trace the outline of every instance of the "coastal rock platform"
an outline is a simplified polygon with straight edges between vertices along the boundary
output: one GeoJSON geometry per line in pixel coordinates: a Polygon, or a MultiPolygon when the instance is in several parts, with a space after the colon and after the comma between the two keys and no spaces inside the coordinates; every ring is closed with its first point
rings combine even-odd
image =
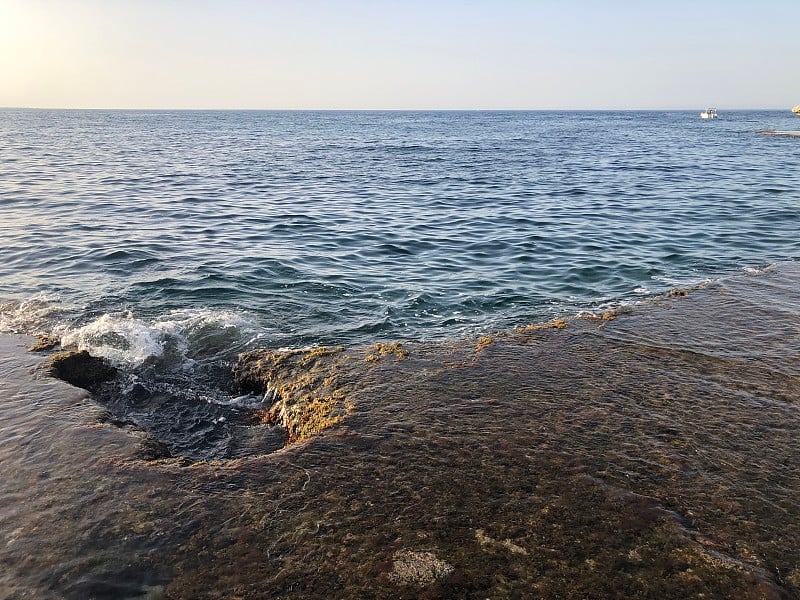
{"type": "Polygon", "coordinates": [[[800,459],[796,451],[796,433],[800,427],[800,267],[791,263],[613,311],[553,321],[474,339],[281,353],[263,349],[242,356],[236,370],[242,385],[269,395],[274,403],[263,419],[282,420],[289,433],[283,449],[228,461],[141,460],[142,435],[99,422],[90,398],[66,394],[69,386],[29,372],[41,358],[25,353],[13,338],[3,339],[1,367],[11,385],[0,408],[4,421],[0,529],[0,590],[13,599],[32,589],[38,598],[158,597],[163,598],[540,598],[562,597],[737,598],[800,598],[800,459]],[[37,405],[21,406],[22,393],[40,395],[37,405]]]}

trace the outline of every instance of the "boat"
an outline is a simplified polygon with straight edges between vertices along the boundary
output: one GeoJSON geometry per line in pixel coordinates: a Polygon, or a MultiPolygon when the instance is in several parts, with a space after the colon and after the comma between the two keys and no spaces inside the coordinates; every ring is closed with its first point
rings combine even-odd
{"type": "Polygon", "coordinates": [[[715,108],[707,108],[706,110],[700,113],[700,117],[703,119],[714,119],[718,118],[717,112],[715,108]]]}
{"type": "Polygon", "coordinates": [[[800,116],[800,103],[792,108],[792,112],[797,115],[800,116]]]}

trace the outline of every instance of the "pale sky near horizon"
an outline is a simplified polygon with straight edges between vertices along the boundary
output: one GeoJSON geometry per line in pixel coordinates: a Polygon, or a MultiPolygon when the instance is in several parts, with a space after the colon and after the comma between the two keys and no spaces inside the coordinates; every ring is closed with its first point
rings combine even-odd
{"type": "Polygon", "coordinates": [[[617,1],[545,0],[516,1],[378,0],[284,1],[226,0],[0,0],[0,107],[103,108],[338,109],[617,109],[788,108],[800,102],[800,4],[797,0],[617,1]]]}

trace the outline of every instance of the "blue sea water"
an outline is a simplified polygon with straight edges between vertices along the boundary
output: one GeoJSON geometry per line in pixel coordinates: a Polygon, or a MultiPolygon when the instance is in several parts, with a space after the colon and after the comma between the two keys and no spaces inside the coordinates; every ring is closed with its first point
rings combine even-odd
{"type": "Polygon", "coordinates": [[[298,112],[2,110],[0,120],[0,330],[25,333],[55,332],[68,342],[132,366],[154,358],[176,362],[222,358],[250,346],[354,345],[381,340],[423,340],[459,337],[640,299],[682,285],[800,257],[800,140],[758,135],[756,130],[797,128],[798,120],[787,111],[723,111],[717,121],[702,121],[695,112],[298,112]]]}

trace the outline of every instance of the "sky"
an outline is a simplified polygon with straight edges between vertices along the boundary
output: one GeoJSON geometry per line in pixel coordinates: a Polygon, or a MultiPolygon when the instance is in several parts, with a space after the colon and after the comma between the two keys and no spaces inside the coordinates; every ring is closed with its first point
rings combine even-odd
{"type": "Polygon", "coordinates": [[[557,0],[397,0],[292,0],[0,0],[0,107],[188,109],[609,109],[788,108],[800,103],[800,3],[796,0],[658,0],[557,0]]]}

